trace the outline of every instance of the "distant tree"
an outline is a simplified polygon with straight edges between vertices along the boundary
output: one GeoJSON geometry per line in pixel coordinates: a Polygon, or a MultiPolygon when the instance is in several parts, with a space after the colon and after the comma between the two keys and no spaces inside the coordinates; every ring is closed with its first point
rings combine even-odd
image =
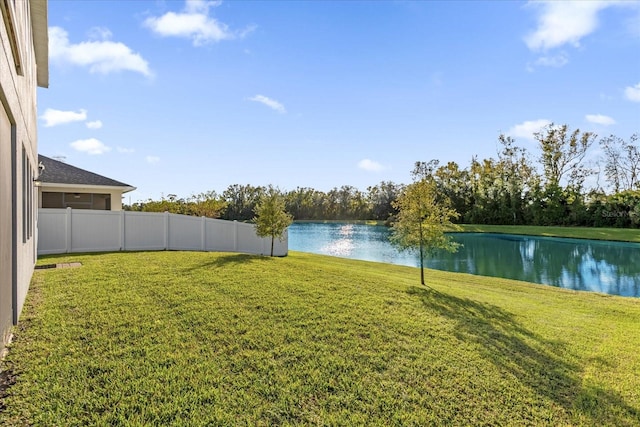
{"type": "Polygon", "coordinates": [[[274,244],[275,238],[282,239],[283,234],[292,222],[292,216],[285,211],[285,199],[282,193],[276,188],[269,186],[262,194],[256,207],[254,220],[256,227],[256,234],[260,237],[271,237],[271,247],[270,256],[273,256],[274,244]]]}
{"type": "Polygon", "coordinates": [[[196,216],[202,216],[210,218],[219,218],[225,210],[227,206],[227,202],[224,201],[220,195],[219,197],[215,191],[211,191],[203,193],[192,196],[188,201],[189,214],[196,216]]]}
{"type": "Polygon", "coordinates": [[[286,209],[293,217],[296,221],[297,220],[324,219],[322,212],[324,193],[309,187],[298,187],[294,190],[287,192],[285,196],[286,202],[286,209]]]}
{"type": "Polygon", "coordinates": [[[425,179],[431,179],[436,171],[439,165],[440,161],[436,159],[433,159],[427,162],[421,161],[415,162],[413,170],[411,171],[411,175],[414,182],[425,179]]]}
{"type": "Polygon", "coordinates": [[[567,185],[572,187],[579,191],[586,177],[593,173],[583,162],[589,148],[597,136],[591,132],[581,132],[577,129],[570,133],[568,125],[557,126],[552,123],[533,135],[540,145],[541,153],[540,161],[543,167],[547,186],[554,187],[564,185],[563,178],[567,180],[567,185]]]}
{"type": "Polygon", "coordinates": [[[256,187],[249,184],[245,185],[233,184],[228,187],[222,194],[222,199],[227,203],[227,207],[222,218],[228,220],[251,220],[253,216],[255,208],[259,200],[265,189],[261,186],[256,187]]]}
{"type": "Polygon", "coordinates": [[[444,194],[451,202],[452,208],[461,215],[469,210],[470,206],[470,201],[472,197],[470,183],[469,175],[468,171],[460,169],[457,163],[453,162],[448,162],[447,164],[438,167],[433,176],[436,182],[439,193],[444,194]]]}
{"type": "Polygon", "coordinates": [[[437,248],[453,252],[457,250],[458,244],[452,241],[450,237],[445,234],[446,231],[453,231],[460,228],[450,221],[458,216],[457,212],[449,207],[449,203],[438,194],[436,183],[428,174],[424,174],[423,163],[417,163],[416,168],[418,180],[406,187],[404,191],[393,204],[398,211],[398,215],[392,225],[391,243],[401,250],[417,250],[420,258],[421,284],[424,285],[424,257],[437,248]]]}
{"type": "Polygon", "coordinates": [[[512,137],[501,134],[498,139],[501,149],[498,154],[498,159],[496,165],[499,175],[499,181],[501,189],[500,193],[501,199],[499,204],[501,209],[502,223],[522,224],[525,220],[526,214],[527,201],[531,199],[532,194],[536,187],[539,178],[528,157],[526,149],[516,145],[515,141],[512,137]]]}
{"type": "Polygon", "coordinates": [[[150,199],[139,205],[140,211],[147,212],[167,212],[175,214],[182,214],[186,215],[189,214],[188,202],[181,198],[179,198],[174,194],[170,194],[166,197],[162,196],[160,201],[155,201],[150,199]]]}
{"type": "Polygon", "coordinates": [[[533,135],[539,144],[541,152],[540,162],[543,168],[544,174],[543,184],[536,192],[537,200],[541,207],[534,220],[539,225],[576,225],[584,218],[585,202],[585,196],[583,190],[583,184],[587,177],[594,174],[594,170],[585,163],[585,158],[588,150],[597,136],[590,132],[582,132],[578,129],[571,131],[567,125],[558,126],[550,124],[533,135]]]}
{"type": "Polygon", "coordinates": [[[339,188],[335,187],[325,193],[322,202],[322,208],[324,219],[333,219],[331,220],[339,219],[339,215],[341,210],[340,199],[340,193],[339,188]]]}
{"type": "Polygon", "coordinates": [[[371,186],[367,188],[367,197],[369,201],[371,215],[371,219],[387,221],[398,213],[392,205],[404,187],[404,185],[399,185],[389,181],[382,181],[381,183],[375,186],[371,186]]]}
{"type": "Polygon", "coordinates": [[[354,187],[349,185],[344,185],[339,188],[333,188],[327,195],[327,206],[331,216],[331,219],[346,220],[353,219],[365,219],[367,208],[367,204],[366,200],[360,191],[354,187]]]}
{"type": "Polygon", "coordinates": [[[210,218],[219,218],[226,208],[226,202],[213,191],[194,195],[187,199],[179,198],[174,194],[170,194],[165,198],[163,195],[159,201],[155,201],[150,199],[145,202],[137,202],[130,206],[123,206],[124,210],[147,212],[167,212],[177,214],[196,216],[204,216],[210,218]]]}
{"type": "Polygon", "coordinates": [[[603,138],[600,142],[605,158],[605,173],[608,180],[616,193],[620,191],[632,190],[640,187],[640,148],[638,145],[638,134],[633,134],[627,143],[621,138],[612,135],[603,138]]]}
{"type": "Polygon", "coordinates": [[[494,158],[484,159],[480,161],[474,156],[472,159],[468,174],[469,178],[469,184],[471,193],[469,210],[465,213],[464,222],[487,224],[501,224],[504,220],[503,210],[501,207],[502,196],[504,192],[501,177],[499,163],[494,158]]]}

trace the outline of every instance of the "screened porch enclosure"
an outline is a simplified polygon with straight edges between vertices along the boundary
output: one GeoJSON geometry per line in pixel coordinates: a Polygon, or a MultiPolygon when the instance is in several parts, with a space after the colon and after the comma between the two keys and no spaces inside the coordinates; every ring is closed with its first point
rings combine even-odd
{"type": "Polygon", "coordinates": [[[109,210],[111,210],[111,194],[105,193],[82,193],[60,192],[42,192],[42,208],[65,208],[69,207],[73,209],[109,210]]]}

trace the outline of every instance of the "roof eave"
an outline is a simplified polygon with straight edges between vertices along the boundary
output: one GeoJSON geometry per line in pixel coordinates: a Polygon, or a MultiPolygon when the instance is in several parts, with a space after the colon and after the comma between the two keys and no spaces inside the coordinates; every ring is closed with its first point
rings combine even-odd
{"type": "MultiPolygon", "coordinates": [[[[122,191],[123,194],[129,192],[136,190],[136,187],[130,186],[109,186],[97,185],[75,184],[66,184],[51,182],[41,182],[37,185],[43,189],[43,190],[49,188],[60,188],[74,190],[88,191],[92,192],[99,191],[109,191],[111,190],[122,191]]],[[[76,192],[81,192],[79,191],[73,191],[76,192]]]]}
{"type": "Polygon", "coordinates": [[[36,63],[37,83],[38,87],[49,88],[49,63],[48,40],[48,23],[47,0],[31,0],[30,4],[31,8],[31,22],[36,63]]]}

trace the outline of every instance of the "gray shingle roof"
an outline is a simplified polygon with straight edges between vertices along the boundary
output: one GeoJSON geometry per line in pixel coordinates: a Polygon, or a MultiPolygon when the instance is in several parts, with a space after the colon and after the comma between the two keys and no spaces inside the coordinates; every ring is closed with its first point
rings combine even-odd
{"type": "Polygon", "coordinates": [[[59,184],[88,185],[92,185],[116,187],[132,187],[132,186],[92,172],[52,159],[42,155],[38,155],[38,160],[44,167],[44,171],[42,171],[39,180],[44,183],[59,184]]]}

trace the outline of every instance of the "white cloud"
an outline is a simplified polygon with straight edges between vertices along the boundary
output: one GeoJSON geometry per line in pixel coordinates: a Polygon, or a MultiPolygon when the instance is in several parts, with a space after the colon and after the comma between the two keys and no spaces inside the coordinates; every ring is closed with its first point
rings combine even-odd
{"type": "Polygon", "coordinates": [[[111,38],[113,34],[112,33],[108,28],[104,27],[94,27],[92,28],[91,28],[88,34],[89,38],[93,40],[107,40],[111,38]]]}
{"type": "Polygon", "coordinates": [[[96,120],[94,121],[86,122],[86,127],[90,129],[98,129],[102,128],[103,124],[100,120],[96,120]]]}
{"type": "Polygon", "coordinates": [[[106,145],[100,141],[94,138],[89,139],[73,141],[70,145],[71,147],[78,151],[86,153],[92,155],[99,155],[111,151],[111,148],[106,145]]]}
{"type": "Polygon", "coordinates": [[[558,68],[562,67],[569,62],[567,54],[563,52],[556,55],[548,56],[544,56],[540,57],[536,60],[535,65],[542,66],[558,68]]]}
{"type": "Polygon", "coordinates": [[[630,16],[626,19],[625,24],[627,28],[630,35],[637,38],[640,38],[640,7],[636,7],[635,13],[630,14],[630,16]]]}
{"type": "Polygon", "coordinates": [[[569,44],[579,48],[581,39],[596,30],[598,26],[598,13],[602,10],[617,3],[612,1],[593,0],[591,1],[551,1],[529,2],[529,4],[537,8],[540,12],[538,16],[538,25],[535,31],[525,36],[525,42],[530,49],[536,51],[543,51],[569,44]]]}
{"type": "Polygon", "coordinates": [[[202,0],[186,0],[184,11],[178,12],[168,12],[159,17],[149,17],[144,21],[144,25],[160,36],[169,37],[181,37],[191,39],[194,46],[200,46],[212,42],[242,38],[252,31],[256,27],[249,27],[241,31],[233,31],[225,24],[209,16],[209,8],[218,6],[221,2],[208,1],[202,0]]]}
{"type": "Polygon", "coordinates": [[[534,134],[542,130],[547,125],[551,124],[551,121],[546,119],[540,119],[538,120],[530,121],[526,121],[522,123],[516,125],[509,129],[506,135],[516,138],[522,138],[532,140],[534,140],[534,134]]]}
{"type": "Polygon", "coordinates": [[[362,169],[366,171],[374,172],[378,172],[384,170],[384,166],[377,162],[369,159],[364,159],[358,162],[358,168],[362,169]]]}
{"type": "Polygon", "coordinates": [[[599,98],[603,101],[610,101],[614,99],[614,97],[603,92],[602,91],[599,95],[599,98]]]}
{"type": "Polygon", "coordinates": [[[129,154],[135,152],[135,150],[130,148],[118,147],[116,147],[116,150],[120,153],[129,154]]]}
{"type": "Polygon", "coordinates": [[[154,164],[159,162],[160,160],[160,158],[156,156],[146,156],[145,161],[146,159],[147,163],[154,164]]]}
{"type": "MultiPolygon", "coordinates": [[[[583,39],[597,30],[599,23],[599,14],[605,9],[612,7],[637,7],[639,3],[635,1],[613,0],[592,0],[588,1],[580,0],[571,1],[549,0],[536,1],[531,0],[526,4],[537,12],[537,27],[524,37],[524,41],[530,50],[534,52],[545,52],[565,46],[580,47],[583,39]]],[[[569,63],[569,56],[564,52],[558,55],[544,55],[536,60],[535,65],[540,66],[561,67],[569,63]]],[[[640,33],[637,29],[628,32],[634,36],[640,33]]],[[[533,72],[533,67],[529,65],[527,69],[533,72]]]]}
{"type": "Polygon", "coordinates": [[[286,109],[281,103],[277,101],[262,95],[257,95],[255,96],[249,99],[249,100],[261,103],[274,110],[282,114],[286,113],[286,109]]]}
{"type": "Polygon", "coordinates": [[[48,108],[40,117],[40,118],[45,121],[44,127],[50,127],[62,124],[65,124],[78,121],[82,121],[86,120],[87,112],[83,108],[78,111],[65,111],[48,108]]]}
{"type": "MultiPolygon", "coordinates": [[[[125,44],[108,40],[98,40],[81,42],[77,44],[70,43],[67,32],[63,28],[57,27],[49,27],[49,56],[52,61],[87,67],[91,73],[97,73],[106,74],[126,70],[140,73],[151,78],[152,73],[146,60],[139,54],[134,52],[125,44]]],[[[99,37],[110,37],[110,32],[105,29],[94,30],[94,33],[99,32],[99,37]]],[[[93,38],[97,34],[92,34],[93,38]]]]}
{"type": "Polygon", "coordinates": [[[185,0],[185,11],[192,13],[208,13],[209,8],[213,7],[217,7],[222,4],[222,0],[185,0]]]}
{"type": "Polygon", "coordinates": [[[616,122],[613,118],[604,115],[598,114],[592,115],[594,114],[590,114],[585,116],[586,120],[592,123],[606,126],[615,124],[616,122]]]}
{"type": "Polygon", "coordinates": [[[640,102],[640,83],[639,83],[634,86],[629,86],[625,88],[625,92],[624,92],[627,99],[634,102],[640,102]]]}

